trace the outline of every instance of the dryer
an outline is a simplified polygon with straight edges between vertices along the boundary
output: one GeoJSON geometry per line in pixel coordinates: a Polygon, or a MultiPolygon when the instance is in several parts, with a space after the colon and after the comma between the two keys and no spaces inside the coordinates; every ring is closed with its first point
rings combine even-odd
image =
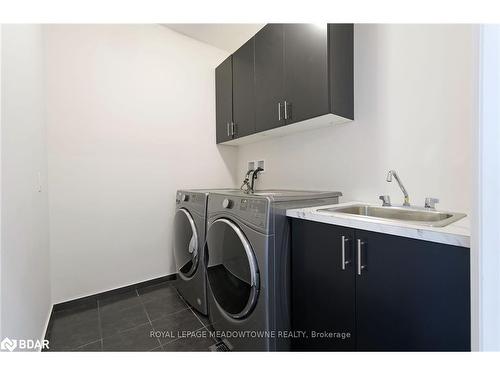
{"type": "Polygon", "coordinates": [[[292,208],[333,204],[337,203],[341,192],[325,192],[274,190],[246,194],[242,192],[218,192],[209,194],[207,216],[207,232],[204,250],[205,264],[207,274],[209,317],[216,337],[222,340],[230,350],[274,351],[290,349],[290,272],[289,223],[286,217],[286,210],[292,208]]]}
{"type": "Polygon", "coordinates": [[[176,196],[176,212],[174,218],[174,240],[173,249],[177,275],[176,286],[180,294],[191,306],[203,314],[207,315],[206,277],[203,265],[203,246],[205,239],[207,204],[208,192],[198,191],[178,190],[176,196]]]}
{"type": "Polygon", "coordinates": [[[209,192],[221,191],[234,191],[234,189],[192,189],[190,190],[178,190],[176,194],[176,210],[174,218],[174,239],[173,250],[176,268],[177,279],[175,284],[179,293],[186,302],[202,314],[207,315],[206,271],[204,265],[204,255],[203,248],[205,240],[207,212],[207,202],[209,192]]]}

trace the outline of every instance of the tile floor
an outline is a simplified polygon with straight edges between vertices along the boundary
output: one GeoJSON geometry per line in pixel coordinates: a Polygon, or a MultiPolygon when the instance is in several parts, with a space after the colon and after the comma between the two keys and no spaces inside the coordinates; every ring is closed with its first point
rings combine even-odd
{"type": "Polygon", "coordinates": [[[172,281],[167,281],[160,284],[108,294],[89,297],[64,306],[52,313],[46,337],[49,341],[49,351],[206,351],[217,342],[210,335],[210,327],[208,319],[191,309],[177,293],[172,281]]]}

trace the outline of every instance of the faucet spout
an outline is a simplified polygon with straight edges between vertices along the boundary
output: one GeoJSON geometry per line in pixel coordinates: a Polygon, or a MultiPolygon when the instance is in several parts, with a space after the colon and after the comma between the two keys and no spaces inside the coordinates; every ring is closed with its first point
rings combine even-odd
{"type": "Polygon", "coordinates": [[[404,196],[404,201],[403,205],[406,206],[410,206],[410,202],[408,193],[397,173],[395,170],[390,170],[387,175],[386,180],[388,182],[392,182],[392,177],[394,177],[399,186],[399,187],[402,191],[404,196]]]}

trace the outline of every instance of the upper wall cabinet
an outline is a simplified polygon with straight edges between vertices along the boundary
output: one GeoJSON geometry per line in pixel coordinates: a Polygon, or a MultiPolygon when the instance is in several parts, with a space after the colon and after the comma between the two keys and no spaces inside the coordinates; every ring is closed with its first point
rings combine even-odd
{"type": "Polygon", "coordinates": [[[215,70],[216,84],[216,139],[217,143],[225,142],[233,139],[233,101],[232,94],[232,56],[230,56],[219,65],[215,70]]]}
{"type": "Polygon", "coordinates": [[[254,45],[254,37],[247,42],[233,54],[233,114],[234,132],[233,137],[237,138],[246,136],[255,133],[255,117],[256,113],[255,108],[255,86],[254,58],[255,54],[254,45]]]}
{"type": "Polygon", "coordinates": [[[284,28],[282,24],[268,24],[255,35],[255,87],[256,99],[255,103],[256,121],[256,130],[260,132],[285,125],[285,119],[282,106],[284,99],[284,56],[283,51],[284,47],[283,32],[284,28]]]}
{"type": "Polygon", "coordinates": [[[217,143],[232,144],[241,144],[257,141],[264,136],[277,135],[345,122],[353,119],[353,24],[331,24],[322,26],[314,24],[268,24],[232,55],[232,86],[227,85],[224,66],[228,60],[224,61],[216,70],[216,88],[226,92],[217,92],[217,112],[221,106],[226,111],[225,99],[232,96],[232,118],[224,123],[226,116],[217,114],[217,143]],[[224,137],[219,137],[219,133],[223,133],[224,137]],[[224,99],[224,104],[218,102],[224,99]]]}
{"type": "Polygon", "coordinates": [[[286,24],[284,28],[284,86],[283,105],[286,112],[284,120],[288,123],[298,122],[329,113],[328,78],[328,45],[327,24],[323,27],[313,24],[286,24]]]}

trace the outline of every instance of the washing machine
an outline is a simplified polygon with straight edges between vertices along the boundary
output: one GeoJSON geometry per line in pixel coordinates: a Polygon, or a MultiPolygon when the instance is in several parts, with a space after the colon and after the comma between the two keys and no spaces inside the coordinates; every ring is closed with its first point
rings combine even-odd
{"type": "Polygon", "coordinates": [[[289,224],[286,214],[286,209],[333,204],[337,203],[341,192],[294,191],[288,190],[271,190],[248,194],[237,192],[215,192],[209,194],[207,214],[207,232],[204,250],[206,267],[209,316],[214,335],[231,351],[281,351],[290,349],[290,252],[289,245],[290,241],[289,224]]]}
{"type": "Polygon", "coordinates": [[[207,203],[209,191],[231,191],[234,189],[197,189],[195,190],[178,190],[176,194],[176,210],[174,220],[174,239],[173,250],[177,274],[176,286],[178,291],[185,301],[202,314],[207,315],[208,311],[207,306],[206,277],[204,262],[204,253],[203,248],[205,240],[207,212],[207,203]]]}

